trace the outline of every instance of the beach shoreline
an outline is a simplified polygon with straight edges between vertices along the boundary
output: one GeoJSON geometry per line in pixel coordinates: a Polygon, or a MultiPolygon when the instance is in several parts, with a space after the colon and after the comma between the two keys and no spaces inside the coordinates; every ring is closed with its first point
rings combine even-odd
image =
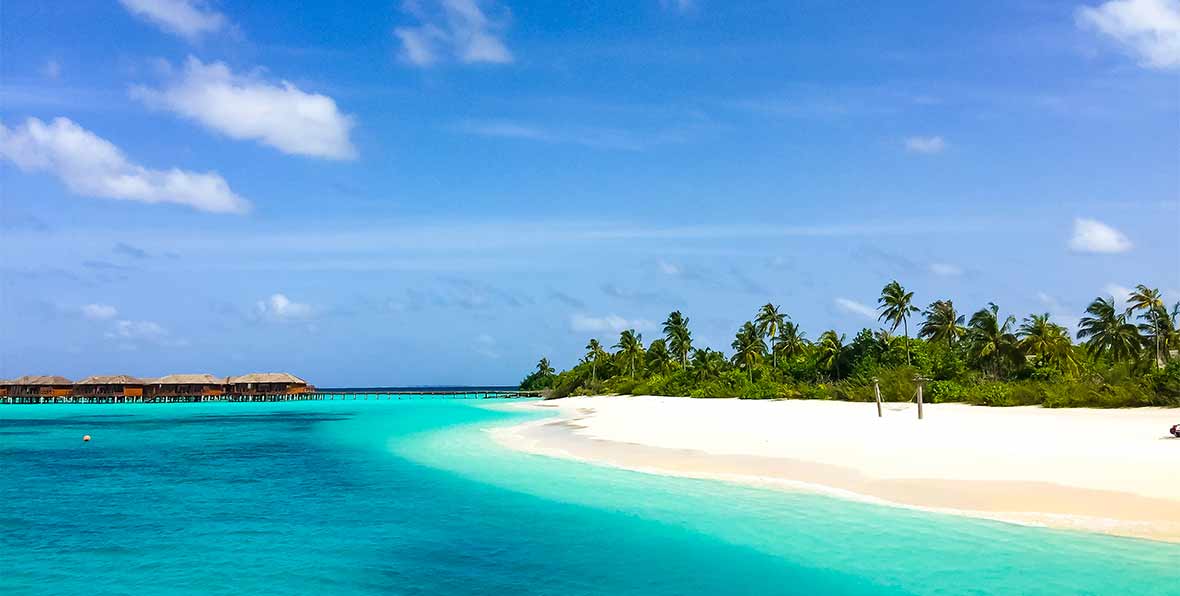
{"type": "Polygon", "coordinates": [[[519,409],[546,409],[556,415],[489,431],[501,445],[520,451],[651,473],[735,482],[784,490],[813,492],[846,499],[1030,525],[1086,531],[1180,543],[1180,441],[1168,437],[1166,428],[1180,419],[1180,408],[1148,408],[1116,410],[1020,408],[986,408],[957,404],[927,404],[924,420],[918,421],[912,405],[887,404],[884,418],[878,418],[874,404],[796,400],[771,401],[614,396],[569,398],[510,406],[519,409]]]}

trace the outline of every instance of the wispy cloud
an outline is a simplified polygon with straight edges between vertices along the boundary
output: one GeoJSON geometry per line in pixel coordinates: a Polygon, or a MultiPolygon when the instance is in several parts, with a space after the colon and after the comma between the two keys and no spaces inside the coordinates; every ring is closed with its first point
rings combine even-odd
{"type": "Polygon", "coordinates": [[[837,308],[844,312],[860,316],[872,320],[877,320],[877,312],[871,307],[860,302],[848,298],[838,297],[834,301],[837,308]]]}
{"type": "Polygon", "coordinates": [[[86,304],[79,309],[84,318],[92,320],[107,320],[115,318],[118,314],[117,308],[113,306],[104,304],[86,304]]]}
{"type": "Polygon", "coordinates": [[[275,293],[268,298],[257,302],[255,309],[256,314],[262,319],[281,322],[307,320],[313,315],[314,310],[310,305],[293,301],[281,293],[275,293]]]}
{"type": "Polygon", "coordinates": [[[43,75],[47,78],[53,80],[59,79],[61,74],[61,66],[59,62],[53,58],[47,61],[42,70],[43,75]]]}
{"type": "Polygon", "coordinates": [[[594,316],[583,314],[574,314],[570,320],[570,326],[573,331],[594,333],[605,332],[620,332],[627,329],[634,329],[638,331],[650,330],[655,328],[655,323],[645,319],[628,319],[616,314],[611,314],[603,316],[594,316]]]}
{"type": "Polygon", "coordinates": [[[212,9],[202,0],[120,0],[121,4],[136,17],[151,23],[170,33],[183,37],[191,42],[196,41],[207,34],[218,32],[228,26],[228,21],[224,15],[212,9]]]}
{"type": "Polygon", "coordinates": [[[1111,0],[1100,5],[1079,7],[1076,14],[1077,23],[1081,27],[1095,30],[1120,44],[1127,50],[1138,57],[1142,66],[1157,69],[1169,69],[1180,68],[1180,0],[1111,0]]]}
{"type": "Polygon", "coordinates": [[[49,123],[31,117],[21,126],[11,129],[0,123],[0,157],[11,161],[24,171],[43,171],[57,176],[74,193],[85,196],[136,201],[147,203],[176,203],[204,211],[219,213],[241,213],[249,210],[249,203],[231,190],[227,182],[216,172],[200,173],[177,169],[155,170],[130,162],[118,147],[66,118],[58,118],[49,123]]]}
{"type": "Polygon", "coordinates": [[[697,6],[696,0],[660,0],[660,5],[663,9],[680,13],[687,13],[693,11],[697,6]]]}
{"type": "Polygon", "coordinates": [[[508,11],[489,2],[478,2],[474,0],[405,0],[402,9],[420,22],[418,26],[395,27],[394,34],[402,44],[402,57],[406,62],[419,67],[428,67],[444,61],[456,60],[462,63],[480,63],[503,64],[513,62],[513,56],[502,39],[503,34],[507,27],[508,11]],[[492,19],[484,13],[481,3],[497,11],[500,15],[492,19]]]}
{"type": "Polygon", "coordinates": [[[931,263],[929,267],[930,271],[936,275],[947,277],[953,277],[962,275],[963,272],[961,268],[955,265],[946,263],[931,263]]]}
{"type": "Polygon", "coordinates": [[[1100,221],[1086,218],[1076,218],[1074,222],[1073,234],[1069,243],[1070,250],[1081,253],[1104,254],[1114,254],[1128,252],[1132,247],[1132,243],[1122,232],[1100,221]]]}
{"type": "Polygon", "coordinates": [[[458,132],[478,136],[558,144],[573,144],[597,149],[638,151],[657,146],[681,143],[690,138],[692,130],[674,128],[651,131],[639,131],[628,129],[592,126],[576,126],[556,127],[510,120],[464,120],[453,125],[452,129],[458,132]]]}
{"type": "Polygon", "coordinates": [[[476,353],[490,359],[498,359],[501,354],[496,339],[488,334],[484,333],[479,335],[474,339],[473,348],[476,353]]]}
{"type": "Polygon", "coordinates": [[[1102,291],[1108,296],[1114,299],[1121,308],[1125,308],[1133,291],[1130,288],[1116,283],[1109,283],[1104,286],[1102,291]]]}
{"type": "Polygon", "coordinates": [[[943,152],[947,146],[945,140],[940,136],[930,136],[926,137],[918,136],[906,138],[904,141],[904,145],[907,151],[925,154],[935,154],[943,152]]]}
{"type": "Polygon", "coordinates": [[[118,242],[113,246],[112,251],[120,255],[136,259],[145,259],[149,257],[149,254],[144,250],[140,248],[124,242],[118,242]]]}
{"type": "Polygon", "coordinates": [[[131,94],[149,106],[171,111],[235,139],[256,141],[288,154],[334,159],[353,159],[358,154],[349,137],[355,118],[340,111],[333,99],[325,95],[304,92],[288,81],[273,82],[265,80],[257,73],[243,75],[234,72],[224,63],[217,62],[206,64],[190,56],[182,74],[162,89],[152,89],[142,86],[132,87],[131,94]]]}

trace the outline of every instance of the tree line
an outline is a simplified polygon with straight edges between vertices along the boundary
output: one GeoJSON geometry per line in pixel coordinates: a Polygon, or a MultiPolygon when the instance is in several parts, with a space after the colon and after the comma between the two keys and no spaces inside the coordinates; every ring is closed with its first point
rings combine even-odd
{"type": "Polygon", "coordinates": [[[578,364],[559,374],[545,357],[522,383],[523,389],[548,389],[557,397],[574,394],[649,394],[705,397],[798,398],[869,400],[876,384],[887,399],[906,401],[920,381],[931,401],[958,401],[989,405],[1100,406],[1180,405],[1180,301],[1169,308],[1158,290],[1139,284],[1121,307],[1109,296],[1093,299],[1078,324],[1077,343],[1066,328],[1052,321],[1048,313],[1032,314],[1020,320],[991,303],[968,316],[959,312],[951,300],[935,300],[923,309],[914,304],[914,294],[894,280],[882,288],[877,307],[880,329],[862,328],[852,339],[829,328],[812,341],[780,306],[768,302],[736,331],[729,354],[694,345],[688,317],[678,310],[670,313],[662,324],[662,336],[647,342],[635,329],[625,329],[610,347],[591,337],[578,364]]]}

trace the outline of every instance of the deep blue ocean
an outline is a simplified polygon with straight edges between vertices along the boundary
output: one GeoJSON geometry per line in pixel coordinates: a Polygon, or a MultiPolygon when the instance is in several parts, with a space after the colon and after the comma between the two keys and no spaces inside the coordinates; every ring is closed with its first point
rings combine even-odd
{"type": "Polygon", "coordinates": [[[483,429],[541,415],[489,408],[487,400],[430,400],[263,403],[0,406],[0,595],[361,594],[647,594],[1180,594],[1180,545],[1024,527],[712,482],[655,476],[513,452],[497,446],[483,429]]]}

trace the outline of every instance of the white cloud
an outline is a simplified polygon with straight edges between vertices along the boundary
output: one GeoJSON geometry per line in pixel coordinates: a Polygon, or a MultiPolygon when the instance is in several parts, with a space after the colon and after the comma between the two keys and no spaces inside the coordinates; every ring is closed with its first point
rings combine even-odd
{"type": "Polygon", "coordinates": [[[11,161],[24,171],[46,171],[60,178],[70,190],[78,195],[154,203],[173,203],[185,205],[204,211],[220,213],[241,213],[249,210],[249,203],[232,191],[226,181],[215,172],[200,173],[177,169],[155,170],[130,162],[118,147],[66,118],[58,118],[47,124],[36,118],[30,118],[21,126],[10,130],[0,123],[0,157],[11,161]]]}
{"type": "Polygon", "coordinates": [[[947,146],[942,136],[933,136],[929,137],[909,137],[904,140],[904,145],[907,151],[926,154],[935,154],[943,152],[947,146]]]}
{"type": "Polygon", "coordinates": [[[81,312],[84,317],[91,320],[105,320],[112,319],[117,316],[118,312],[115,306],[100,304],[88,304],[81,307],[81,312]]]}
{"type": "Polygon", "coordinates": [[[348,137],[354,125],[353,117],[339,111],[332,97],[304,92],[286,80],[275,83],[265,81],[256,75],[241,75],[233,72],[222,62],[206,64],[191,56],[187,61],[183,75],[162,90],[134,87],[131,94],[150,106],[169,110],[235,139],[256,141],[275,148],[284,153],[334,159],[351,159],[356,157],[356,151],[348,137]]]}
{"type": "Polygon", "coordinates": [[[277,293],[264,300],[256,302],[256,310],[259,316],[265,319],[280,321],[304,320],[310,318],[313,313],[313,308],[309,305],[292,301],[283,294],[277,293]]]}
{"type": "Polygon", "coordinates": [[[415,66],[426,67],[445,60],[457,60],[463,63],[483,63],[504,64],[513,62],[513,56],[501,38],[506,25],[506,18],[490,19],[476,0],[439,0],[433,1],[406,0],[402,7],[422,24],[412,27],[397,27],[393,33],[402,43],[402,58],[415,66]]]}
{"type": "Polygon", "coordinates": [[[495,338],[485,333],[476,337],[474,341],[474,352],[491,359],[498,359],[500,355],[495,338]]]}
{"type": "Polygon", "coordinates": [[[121,349],[134,350],[143,344],[151,344],[164,347],[180,347],[188,345],[188,340],[173,337],[167,329],[155,322],[150,321],[116,320],[110,330],[105,334],[106,338],[117,341],[121,349]]]}
{"type": "Polygon", "coordinates": [[[46,63],[42,71],[45,77],[56,80],[61,76],[61,67],[59,62],[53,59],[49,59],[46,63]]]}
{"type": "Polygon", "coordinates": [[[217,32],[227,26],[228,22],[224,15],[209,8],[206,2],[199,0],[120,0],[121,4],[136,17],[154,24],[166,31],[194,41],[206,34],[217,32]]]}
{"type": "Polygon", "coordinates": [[[672,263],[661,259],[657,261],[657,265],[661,272],[670,276],[680,276],[684,271],[683,267],[675,263],[672,263]]]}
{"type": "Polygon", "coordinates": [[[1110,254],[1127,252],[1132,248],[1132,244],[1123,233],[1097,220],[1085,218],[1075,218],[1073,234],[1069,244],[1071,250],[1082,253],[1095,253],[1110,254]]]}
{"type": "Polygon", "coordinates": [[[1130,288],[1113,283],[1108,283],[1103,288],[1103,292],[1108,296],[1114,299],[1115,303],[1121,308],[1126,308],[1128,302],[1132,293],[1130,288]]]}
{"type": "Polygon", "coordinates": [[[950,277],[962,275],[962,269],[956,265],[944,263],[932,263],[929,267],[930,271],[936,275],[950,277]]]}
{"type": "Polygon", "coordinates": [[[859,302],[847,298],[839,297],[834,300],[837,307],[844,312],[861,316],[873,320],[877,320],[877,314],[876,310],[869,306],[859,302]]]}
{"type": "Polygon", "coordinates": [[[579,332],[603,332],[607,331],[620,332],[627,329],[633,329],[640,331],[654,328],[655,324],[649,320],[641,319],[629,319],[613,314],[600,317],[595,317],[582,314],[576,314],[571,317],[571,330],[579,332]]]}
{"type": "Polygon", "coordinates": [[[663,9],[670,10],[682,13],[686,13],[692,11],[696,6],[696,0],[660,0],[660,4],[663,9]]]}
{"type": "Polygon", "coordinates": [[[1096,7],[1084,6],[1077,9],[1076,20],[1080,27],[1093,29],[1113,39],[1138,56],[1141,65],[1148,68],[1167,69],[1180,67],[1180,0],[1111,0],[1096,7]]]}

